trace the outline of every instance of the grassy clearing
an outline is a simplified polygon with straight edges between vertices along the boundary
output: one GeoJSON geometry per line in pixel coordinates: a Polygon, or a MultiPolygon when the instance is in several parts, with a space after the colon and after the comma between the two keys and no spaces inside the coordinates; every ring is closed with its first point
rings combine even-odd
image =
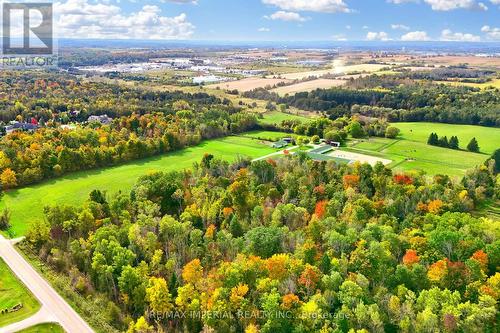
{"type": "MultiPolygon", "coordinates": [[[[388,166],[398,170],[404,171],[417,170],[422,170],[431,175],[438,174],[447,174],[451,176],[463,176],[467,170],[481,164],[486,160],[488,156],[484,154],[471,153],[466,151],[455,150],[431,146],[427,145],[426,142],[413,141],[405,138],[406,131],[403,129],[403,136],[396,140],[381,138],[372,138],[368,140],[363,140],[353,141],[348,148],[342,148],[348,151],[362,153],[392,160],[393,162],[388,166]]],[[[418,131],[412,132],[418,134],[418,131]]],[[[400,124],[396,125],[401,128],[400,124]]]]}
{"type": "Polygon", "coordinates": [[[345,85],[347,81],[339,79],[335,80],[331,79],[317,79],[315,80],[308,81],[286,86],[276,88],[271,91],[276,93],[280,95],[284,95],[288,94],[292,95],[298,92],[304,92],[311,91],[317,89],[327,89],[331,88],[345,85]]]}
{"type": "Polygon", "coordinates": [[[4,261],[0,259],[0,311],[11,309],[20,303],[22,306],[18,311],[0,314],[0,327],[25,319],[36,313],[40,308],[40,304],[29,291],[17,278],[12,272],[4,261]]]}
{"type": "Polygon", "coordinates": [[[285,137],[296,137],[297,135],[282,132],[266,131],[250,131],[252,132],[247,132],[243,134],[242,133],[242,137],[249,138],[256,140],[276,141],[281,139],[285,137]]]}
{"type": "Polygon", "coordinates": [[[18,332],[19,333],[63,333],[65,332],[63,328],[59,325],[54,323],[48,323],[44,324],[40,324],[23,330],[18,332]]]}
{"type": "Polygon", "coordinates": [[[30,224],[39,220],[43,219],[43,207],[55,203],[62,204],[79,205],[85,200],[93,189],[100,189],[111,193],[130,190],[133,185],[139,177],[149,172],[179,170],[191,167],[194,162],[199,162],[205,153],[212,153],[218,158],[233,161],[238,155],[253,158],[259,157],[276,151],[270,147],[250,138],[232,136],[224,138],[206,141],[195,147],[188,148],[161,156],[132,162],[120,166],[103,169],[74,173],[70,175],[36,185],[7,192],[0,202],[0,210],[7,207],[11,210],[11,221],[12,227],[9,231],[9,237],[15,237],[25,234],[30,224]]]}
{"type": "Polygon", "coordinates": [[[346,151],[361,153],[392,160],[393,162],[388,166],[398,170],[404,171],[417,170],[422,170],[429,174],[447,174],[451,176],[463,176],[467,170],[472,168],[482,163],[487,159],[487,155],[454,150],[431,146],[424,143],[406,140],[395,140],[380,138],[373,138],[367,141],[361,141],[352,144],[349,148],[345,148],[346,151]]]}
{"type": "Polygon", "coordinates": [[[302,122],[306,122],[311,120],[311,119],[305,116],[297,114],[278,112],[280,111],[275,111],[271,112],[268,112],[264,114],[263,115],[263,119],[259,119],[259,122],[263,124],[279,124],[283,121],[286,120],[298,120],[302,122]]]}
{"type": "Polygon", "coordinates": [[[460,142],[460,146],[463,150],[469,142],[474,136],[477,139],[482,152],[489,154],[493,153],[496,149],[500,148],[500,128],[496,128],[466,125],[460,125],[436,123],[394,123],[393,125],[401,130],[401,138],[408,140],[426,143],[429,136],[432,132],[437,133],[440,137],[445,135],[449,138],[454,135],[458,137],[460,142]]]}
{"type": "Polygon", "coordinates": [[[216,88],[227,90],[233,90],[235,89],[242,92],[250,91],[254,89],[259,88],[273,87],[273,86],[283,82],[287,83],[291,81],[284,79],[268,78],[254,77],[246,78],[241,80],[224,82],[210,85],[207,85],[207,88],[212,89],[218,89],[216,88]]]}
{"type": "Polygon", "coordinates": [[[458,81],[434,81],[434,83],[441,84],[443,84],[455,86],[465,86],[482,89],[486,89],[495,88],[500,89],[500,79],[493,79],[492,81],[483,83],[460,82],[458,81]]]}
{"type": "Polygon", "coordinates": [[[422,170],[431,175],[441,173],[453,176],[463,176],[467,170],[483,163],[494,150],[500,148],[500,129],[487,127],[436,123],[397,123],[393,124],[401,130],[401,135],[395,140],[380,138],[372,138],[368,140],[352,141],[350,145],[346,150],[394,160],[389,166],[397,170],[405,171],[416,170],[422,170]],[[481,148],[482,154],[472,153],[462,150],[454,150],[427,145],[427,139],[432,131],[441,136],[445,135],[449,137],[456,135],[459,139],[461,148],[463,149],[473,137],[477,139],[481,148]]]}
{"type": "Polygon", "coordinates": [[[329,69],[301,72],[286,74],[281,76],[282,78],[290,80],[300,80],[311,76],[320,77],[327,74],[346,74],[362,72],[373,73],[381,70],[386,69],[391,66],[377,64],[360,64],[356,65],[340,66],[335,65],[329,69]]]}

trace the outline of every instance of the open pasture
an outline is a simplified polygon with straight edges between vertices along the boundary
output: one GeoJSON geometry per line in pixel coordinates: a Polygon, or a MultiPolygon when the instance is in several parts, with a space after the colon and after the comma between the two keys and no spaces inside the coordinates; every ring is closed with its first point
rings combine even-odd
{"type": "Polygon", "coordinates": [[[324,75],[331,74],[346,74],[362,72],[374,73],[388,67],[387,65],[377,64],[359,64],[357,65],[349,65],[345,66],[341,65],[336,65],[329,69],[312,71],[300,72],[281,75],[282,78],[290,80],[300,80],[305,78],[314,76],[319,78],[324,75]]]}
{"type": "Polygon", "coordinates": [[[279,87],[272,90],[271,91],[276,93],[280,95],[293,94],[300,92],[306,92],[311,91],[317,89],[326,89],[334,87],[343,86],[346,82],[346,80],[338,79],[317,79],[315,80],[307,81],[287,86],[279,87]]]}
{"type": "Polygon", "coordinates": [[[288,120],[297,120],[302,122],[306,122],[311,120],[311,118],[298,114],[286,113],[277,111],[273,111],[271,112],[267,112],[263,114],[263,118],[258,120],[260,123],[265,124],[279,124],[283,121],[288,120]]]}
{"type": "Polygon", "coordinates": [[[287,79],[268,78],[252,77],[253,78],[248,78],[240,80],[220,83],[217,84],[207,85],[207,88],[215,89],[219,88],[225,90],[237,90],[243,92],[250,91],[259,88],[273,87],[275,85],[282,82],[288,83],[291,81],[287,79]]]}
{"type": "Polygon", "coordinates": [[[465,149],[470,140],[474,137],[477,139],[482,152],[489,154],[493,153],[496,149],[500,148],[500,128],[485,127],[468,125],[461,125],[438,123],[420,123],[394,123],[393,125],[401,130],[401,134],[400,137],[407,140],[427,143],[428,138],[431,133],[434,132],[441,136],[445,135],[449,138],[454,135],[458,136],[460,143],[460,148],[465,149]]]}
{"type": "Polygon", "coordinates": [[[401,129],[401,135],[395,140],[383,138],[371,138],[367,140],[360,140],[352,141],[348,148],[342,148],[341,150],[374,156],[394,161],[388,165],[396,170],[406,171],[415,170],[421,170],[431,175],[440,173],[460,177],[464,175],[466,171],[484,162],[500,141],[500,129],[475,126],[428,123],[396,123],[392,125],[401,129]],[[476,137],[479,143],[483,142],[482,150],[484,153],[473,153],[462,150],[455,150],[427,145],[427,138],[432,131],[442,135],[455,135],[459,137],[461,147],[465,146],[472,137],[476,137]]]}
{"type": "Polygon", "coordinates": [[[455,86],[465,86],[475,88],[484,89],[488,89],[495,88],[500,89],[500,79],[493,79],[493,80],[483,83],[464,82],[456,81],[435,81],[435,83],[445,84],[455,86]]]}
{"type": "Polygon", "coordinates": [[[199,162],[205,153],[213,154],[218,158],[233,161],[239,156],[254,158],[275,152],[276,150],[251,138],[231,136],[224,138],[206,141],[196,146],[150,158],[136,161],[114,167],[74,173],[57,179],[51,180],[32,186],[6,192],[0,202],[0,210],[8,207],[11,212],[11,222],[12,226],[8,233],[12,237],[24,235],[31,223],[43,219],[43,210],[44,206],[56,203],[61,204],[79,205],[88,198],[89,193],[96,188],[111,194],[120,191],[129,191],[140,176],[149,172],[181,170],[191,168],[194,162],[199,162]]]}

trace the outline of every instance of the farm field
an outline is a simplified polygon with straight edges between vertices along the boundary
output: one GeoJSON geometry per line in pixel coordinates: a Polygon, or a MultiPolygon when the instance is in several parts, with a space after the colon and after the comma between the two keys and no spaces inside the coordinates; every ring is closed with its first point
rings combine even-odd
{"type": "MultiPolygon", "coordinates": [[[[467,170],[483,163],[488,157],[488,155],[455,150],[427,145],[426,140],[419,139],[420,141],[408,139],[411,127],[397,126],[402,129],[402,135],[399,139],[373,138],[366,140],[354,141],[349,147],[340,149],[345,151],[371,155],[381,158],[388,159],[394,161],[388,165],[396,170],[406,171],[417,170],[422,170],[431,175],[445,173],[451,176],[463,176],[467,170]]],[[[428,124],[427,128],[432,125],[437,124],[428,124]]],[[[419,132],[414,130],[415,134],[419,132]]],[[[450,131],[453,129],[446,129],[450,131]]]]}
{"type": "Polygon", "coordinates": [[[47,323],[43,324],[40,324],[23,330],[18,332],[19,333],[63,333],[65,332],[63,328],[60,325],[52,323],[47,323]]]}
{"type": "Polygon", "coordinates": [[[435,83],[445,84],[449,85],[458,86],[466,86],[475,88],[484,89],[491,88],[491,87],[500,89],[500,79],[493,79],[492,81],[483,83],[462,82],[456,81],[435,81],[435,83]]]}
{"type": "Polygon", "coordinates": [[[119,166],[103,169],[75,173],[39,184],[6,192],[0,202],[0,210],[8,207],[11,212],[11,222],[12,226],[8,233],[9,238],[24,235],[30,224],[35,221],[43,219],[43,210],[44,206],[56,203],[61,204],[80,205],[94,188],[106,191],[110,194],[120,191],[129,191],[139,177],[149,172],[180,170],[191,167],[194,162],[199,162],[205,153],[210,153],[219,158],[231,161],[238,156],[247,156],[251,158],[255,158],[275,152],[276,150],[251,138],[230,136],[225,138],[206,141],[196,146],[159,156],[132,162],[119,166]]]}
{"type": "Polygon", "coordinates": [[[29,317],[34,314],[39,310],[40,306],[38,302],[24,285],[16,277],[9,268],[4,261],[0,259],[0,311],[10,309],[19,304],[23,306],[17,311],[0,314],[0,327],[22,320],[29,317]]]}
{"type": "Polygon", "coordinates": [[[292,133],[288,133],[271,131],[250,131],[252,132],[247,132],[241,135],[242,136],[246,138],[250,138],[255,140],[259,140],[264,139],[267,141],[276,141],[281,139],[285,137],[297,137],[297,135],[292,133]]]}
{"type": "Polygon", "coordinates": [[[460,125],[437,123],[394,123],[393,125],[401,130],[401,138],[408,140],[426,143],[431,132],[436,132],[440,137],[445,135],[449,138],[454,135],[458,136],[460,143],[460,148],[465,149],[466,146],[473,137],[477,139],[482,152],[489,154],[493,153],[496,149],[500,148],[500,128],[485,127],[468,125],[460,125]]]}
{"type": "Polygon", "coordinates": [[[397,170],[404,171],[421,170],[431,175],[445,173],[451,176],[463,176],[467,170],[472,168],[482,163],[487,159],[487,155],[452,150],[444,148],[429,146],[427,144],[405,140],[396,140],[377,138],[369,141],[358,143],[346,148],[341,148],[341,150],[349,152],[371,155],[379,158],[388,159],[394,161],[388,166],[397,170]]]}
{"type": "Polygon", "coordinates": [[[298,92],[304,92],[311,91],[317,89],[326,89],[343,85],[347,82],[344,80],[338,79],[315,79],[317,80],[308,81],[295,84],[287,86],[279,87],[272,90],[271,91],[276,93],[280,95],[290,94],[294,94],[298,92]]]}
{"type": "Polygon", "coordinates": [[[250,91],[257,88],[264,88],[268,86],[273,86],[281,82],[289,82],[291,81],[286,79],[266,78],[254,77],[252,78],[248,78],[240,80],[220,83],[211,85],[207,85],[207,88],[215,89],[220,88],[218,89],[231,90],[237,90],[243,92],[250,91]]]}
{"type": "Polygon", "coordinates": [[[281,75],[282,79],[294,80],[298,80],[309,77],[314,76],[318,77],[329,74],[348,74],[354,72],[366,72],[373,73],[388,67],[387,65],[377,64],[358,64],[360,65],[335,66],[330,69],[312,71],[292,73],[288,74],[281,75]]]}
{"type": "Polygon", "coordinates": [[[271,112],[268,112],[264,114],[262,119],[259,119],[259,122],[263,124],[280,124],[282,121],[287,120],[298,120],[302,122],[306,122],[310,120],[312,120],[311,119],[305,116],[296,114],[286,113],[275,111],[271,112]]]}

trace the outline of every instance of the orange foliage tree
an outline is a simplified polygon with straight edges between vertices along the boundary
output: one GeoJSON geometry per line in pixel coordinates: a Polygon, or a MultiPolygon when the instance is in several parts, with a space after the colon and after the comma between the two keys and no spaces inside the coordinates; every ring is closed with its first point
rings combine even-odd
{"type": "Polygon", "coordinates": [[[343,178],[343,182],[344,188],[353,188],[358,186],[360,179],[359,175],[344,175],[343,178]]]}
{"type": "Polygon", "coordinates": [[[403,257],[403,263],[408,266],[412,266],[414,264],[418,263],[420,260],[419,256],[417,255],[417,251],[413,249],[409,249],[403,257]]]}
{"type": "Polygon", "coordinates": [[[441,212],[441,210],[444,205],[444,204],[441,200],[437,199],[436,200],[430,201],[428,205],[428,211],[433,214],[437,214],[441,212]]]}

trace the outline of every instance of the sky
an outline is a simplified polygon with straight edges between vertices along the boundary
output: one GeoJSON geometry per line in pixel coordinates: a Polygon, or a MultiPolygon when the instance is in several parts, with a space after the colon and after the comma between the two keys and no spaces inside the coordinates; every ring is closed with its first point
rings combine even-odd
{"type": "Polygon", "coordinates": [[[55,21],[54,26],[59,37],[70,38],[113,39],[145,39],[255,41],[365,41],[446,41],[500,41],[500,0],[291,0],[161,0],[151,1],[129,0],[54,0],[55,21]]]}

